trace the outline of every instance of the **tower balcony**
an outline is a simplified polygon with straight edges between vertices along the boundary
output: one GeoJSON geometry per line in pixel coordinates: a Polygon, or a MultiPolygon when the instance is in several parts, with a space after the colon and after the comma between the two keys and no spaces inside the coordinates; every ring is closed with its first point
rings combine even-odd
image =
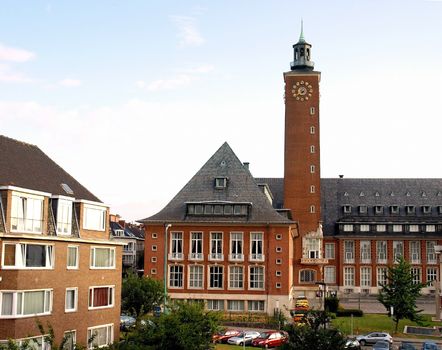
{"type": "Polygon", "coordinates": [[[328,259],[322,258],[301,258],[301,259],[300,263],[306,265],[323,265],[328,264],[328,259]]]}

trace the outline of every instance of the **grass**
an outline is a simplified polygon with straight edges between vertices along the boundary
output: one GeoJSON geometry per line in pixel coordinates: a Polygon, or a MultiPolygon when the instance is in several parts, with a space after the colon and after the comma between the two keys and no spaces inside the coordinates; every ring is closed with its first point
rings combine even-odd
{"type": "MultiPolygon", "coordinates": [[[[391,318],[386,315],[378,314],[364,314],[364,317],[353,317],[353,334],[356,335],[368,333],[374,331],[382,331],[387,332],[397,337],[418,338],[430,338],[427,336],[420,336],[402,333],[405,325],[414,326],[419,326],[415,323],[408,320],[400,320],[398,328],[398,333],[394,335],[395,324],[391,318]]],[[[351,317],[338,317],[332,320],[332,325],[340,330],[345,334],[351,334],[351,317]]],[[[440,326],[441,322],[435,322],[431,321],[431,315],[422,315],[424,319],[424,322],[423,326],[440,326]]]]}

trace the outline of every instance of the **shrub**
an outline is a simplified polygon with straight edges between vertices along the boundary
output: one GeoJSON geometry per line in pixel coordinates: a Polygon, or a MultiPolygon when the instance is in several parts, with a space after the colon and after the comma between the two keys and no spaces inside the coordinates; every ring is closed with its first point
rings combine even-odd
{"type": "Polygon", "coordinates": [[[339,317],[351,316],[352,315],[355,317],[362,317],[363,315],[363,311],[359,309],[338,309],[336,313],[336,316],[339,317]]]}
{"type": "Polygon", "coordinates": [[[326,297],[325,300],[325,310],[326,310],[330,312],[336,313],[338,309],[339,305],[339,298],[336,296],[332,296],[330,297],[326,297]]]}

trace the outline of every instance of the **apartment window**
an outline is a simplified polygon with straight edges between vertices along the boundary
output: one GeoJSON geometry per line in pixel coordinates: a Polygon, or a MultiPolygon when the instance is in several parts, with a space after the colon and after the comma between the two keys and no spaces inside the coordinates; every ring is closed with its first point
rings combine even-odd
{"type": "Polygon", "coordinates": [[[316,206],[312,205],[310,207],[310,213],[315,213],[315,207],[316,206]]]}
{"type": "Polygon", "coordinates": [[[230,311],[237,311],[239,312],[244,311],[244,301],[242,300],[228,300],[227,305],[227,310],[230,311]]]}
{"type": "Polygon", "coordinates": [[[435,241],[427,241],[426,244],[426,256],[427,264],[436,264],[437,262],[437,258],[434,246],[438,243],[435,241]]]}
{"type": "Polygon", "coordinates": [[[276,259],[275,263],[278,265],[281,265],[282,263],[282,259],[276,259]]]}
{"type": "Polygon", "coordinates": [[[276,253],[281,253],[282,251],[282,247],[279,247],[279,246],[275,248],[276,253]]]}
{"type": "Polygon", "coordinates": [[[68,200],[58,199],[57,212],[57,233],[61,235],[71,235],[72,219],[72,201],[68,200]]]}
{"type": "Polygon", "coordinates": [[[170,251],[171,255],[168,259],[183,259],[183,233],[181,232],[172,232],[171,235],[171,242],[170,251]]]}
{"type": "Polygon", "coordinates": [[[409,206],[406,206],[406,213],[409,214],[415,214],[415,206],[411,205],[407,205],[409,206]]]}
{"type": "Polygon", "coordinates": [[[312,126],[310,128],[310,134],[315,134],[315,128],[316,127],[312,126]]]}
{"type": "Polygon", "coordinates": [[[344,224],[343,227],[343,231],[346,232],[352,232],[353,230],[353,225],[351,224],[344,224]]]}
{"type": "Polygon", "coordinates": [[[354,241],[344,241],[344,262],[347,263],[354,263],[354,241]]]}
{"type": "Polygon", "coordinates": [[[331,284],[336,283],[336,268],[333,266],[325,266],[324,269],[324,282],[328,284],[331,284]]]}
{"type": "Polygon", "coordinates": [[[83,220],[83,228],[88,230],[105,231],[106,223],[106,208],[85,204],[84,203],[83,220]]]}
{"type": "Polygon", "coordinates": [[[393,257],[395,262],[396,262],[401,258],[404,256],[404,251],[403,242],[401,241],[393,241],[393,257]]]}
{"type": "Polygon", "coordinates": [[[264,268],[260,266],[252,266],[251,268],[250,266],[249,283],[249,288],[252,289],[264,289],[264,268]]]}
{"type": "Polygon", "coordinates": [[[241,266],[230,266],[229,269],[229,288],[234,289],[243,289],[244,287],[244,280],[243,267],[241,266]]]}
{"type": "Polygon", "coordinates": [[[310,173],[315,173],[315,165],[310,165],[310,173]]]}
{"type": "Polygon", "coordinates": [[[437,268],[435,267],[428,267],[427,269],[427,273],[426,280],[427,282],[436,281],[437,279],[437,268]]]}
{"type": "Polygon", "coordinates": [[[367,207],[366,205],[363,205],[359,206],[359,213],[362,214],[366,214],[367,212],[367,207]]]}
{"type": "Polygon", "coordinates": [[[157,257],[151,257],[151,261],[152,263],[156,263],[157,261],[157,257]]]}
{"type": "Polygon", "coordinates": [[[88,328],[87,340],[89,349],[93,349],[99,347],[103,347],[112,343],[113,343],[113,324],[104,325],[95,327],[88,328]]]}
{"type": "Polygon", "coordinates": [[[213,288],[222,289],[223,287],[223,266],[216,265],[218,266],[210,266],[209,269],[209,288],[213,288]]]}
{"type": "Polygon", "coordinates": [[[208,300],[207,301],[207,309],[213,311],[220,311],[224,310],[224,300],[210,299],[208,300]]]}
{"type": "Polygon", "coordinates": [[[310,187],[310,193],[313,193],[311,194],[315,193],[315,187],[316,186],[312,185],[310,187]]]}
{"type": "Polygon", "coordinates": [[[352,207],[349,205],[344,205],[343,208],[343,212],[346,214],[350,214],[352,211],[352,207]]]}
{"type": "Polygon", "coordinates": [[[282,283],[278,282],[275,284],[275,288],[279,289],[280,287],[281,289],[281,284],[282,283]]]}
{"type": "Polygon", "coordinates": [[[300,273],[300,283],[306,283],[310,284],[315,283],[316,279],[316,271],[314,270],[307,269],[305,270],[301,270],[300,273]]]}
{"type": "Polygon", "coordinates": [[[78,289],[76,288],[67,288],[66,290],[65,303],[65,312],[73,312],[77,311],[78,295],[78,289]]]}
{"type": "Polygon", "coordinates": [[[421,268],[419,267],[413,267],[411,268],[412,282],[414,284],[418,284],[422,283],[422,277],[421,268]]]}
{"type": "Polygon", "coordinates": [[[335,259],[335,244],[333,243],[325,243],[325,258],[328,259],[335,259]]]}
{"type": "Polygon", "coordinates": [[[385,267],[378,267],[377,270],[377,287],[381,287],[387,283],[387,268],[385,267]]]}
{"type": "Polygon", "coordinates": [[[355,285],[354,276],[354,267],[344,267],[344,286],[349,287],[351,287],[355,285]]]}
{"type": "Polygon", "coordinates": [[[3,268],[8,269],[52,269],[54,266],[54,247],[51,245],[22,243],[4,243],[3,248],[4,252],[3,255],[3,268]]]}
{"type": "Polygon", "coordinates": [[[360,227],[360,231],[363,232],[368,232],[370,230],[370,226],[367,224],[361,224],[360,227]]]}
{"type": "Polygon", "coordinates": [[[243,260],[243,234],[241,233],[230,233],[230,241],[231,253],[229,259],[232,260],[243,260]]]}
{"type": "Polygon", "coordinates": [[[425,214],[430,214],[431,212],[431,206],[425,205],[426,206],[422,206],[422,212],[425,214]]]}
{"type": "Polygon", "coordinates": [[[304,238],[304,244],[306,249],[307,257],[309,258],[316,259],[320,258],[320,253],[321,239],[317,238],[304,238]]]}
{"type": "Polygon", "coordinates": [[[156,252],[157,250],[157,245],[152,245],[151,248],[152,251],[156,252]]]}
{"type": "Polygon", "coordinates": [[[78,257],[78,246],[68,246],[67,249],[67,268],[70,269],[78,269],[79,260],[78,257]]]}
{"type": "Polygon", "coordinates": [[[152,239],[156,239],[158,237],[157,233],[152,233],[151,235],[152,239]]]}
{"type": "Polygon", "coordinates": [[[202,260],[203,258],[203,233],[201,232],[191,232],[191,242],[190,246],[191,250],[189,259],[194,260],[202,260]]]}
{"type": "Polygon", "coordinates": [[[398,224],[394,224],[393,227],[393,232],[402,232],[402,225],[398,224]]]}
{"type": "Polygon", "coordinates": [[[377,263],[386,263],[387,261],[387,242],[385,241],[377,241],[376,244],[376,251],[377,263]]]}
{"type": "Polygon", "coordinates": [[[426,232],[435,232],[435,225],[426,225],[426,232]]]}
{"type": "Polygon", "coordinates": [[[52,301],[53,291],[49,289],[45,289],[43,290],[21,291],[4,291],[0,292],[0,316],[6,316],[3,318],[14,318],[24,316],[33,316],[50,314],[52,310],[52,301]]]}
{"type": "MultiPolygon", "coordinates": [[[[51,345],[44,339],[49,335],[41,335],[43,336],[29,337],[15,340],[15,342],[19,349],[24,349],[43,350],[51,350],[51,345]]],[[[3,344],[0,343],[2,346],[3,344]]]]}
{"type": "Polygon", "coordinates": [[[43,221],[43,209],[44,197],[40,196],[36,196],[14,192],[12,193],[11,208],[11,231],[31,233],[42,233],[43,221]]]}
{"type": "Polygon", "coordinates": [[[377,225],[376,226],[376,231],[379,232],[386,232],[386,225],[384,224],[379,224],[377,225]]]}
{"type": "Polygon", "coordinates": [[[360,241],[360,253],[361,263],[370,263],[371,261],[371,242],[369,241],[360,241]]]}
{"type": "Polygon", "coordinates": [[[215,188],[225,188],[227,184],[227,179],[223,177],[219,177],[221,178],[215,178],[215,188]]]}
{"type": "Polygon", "coordinates": [[[310,107],[310,115],[314,115],[315,113],[315,107],[310,107]]]}
{"type": "Polygon", "coordinates": [[[376,207],[375,205],[375,214],[379,214],[377,215],[383,214],[384,210],[384,207],[382,206],[377,205],[376,207]]]}
{"type": "Polygon", "coordinates": [[[190,265],[189,268],[189,288],[194,288],[198,289],[203,288],[203,281],[204,267],[199,265],[190,265]]]}
{"type": "Polygon", "coordinates": [[[113,307],[114,301],[114,296],[115,286],[102,286],[98,287],[89,287],[89,309],[104,308],[113,307]]]}
{"type": "Polygon", "coordinates": [[[363,287],[371,287],[371,268],[369,267],[361,267],[360,286],[363,287]]]}
{"type": "Polygon", "coordinates": [[[278,277],[279,277],[283,274],[282,273],[280,270],[276,270],[278,271],[275,271],[275,275],[278,277]]]}
{"type": "Polygon", "coordinates": [[[310,147],[310,153],[314,154],[315,152],[315,147],[316,146],[312,145],[310,147]]]}
{"type": "Polygon", "coordinates": [[[409,231],[412,232],[419,232],[419,225],[414,224],[410,224],[412,225],[409,225],[409,231]]]}
{"type": "Polygon", "coordinates": [[[410,256],[412,265],[413,264],[419,264],[421,261],[420,246],[420,242],[418,241],[410,241],[410,247],[409,245],[410,251],[410,256]]]}
{"type": "Polygon", "coordinates": [[[222,233],[211,233],[211,243],[210,241],[211,247],[211,252],[210,257],[211,259],[222,260],[223,258],[222,249],[223,251],[222,242],[222,233]]]}
{"type": "Polygon", "coordinates": [[[91,247],[91,251],[90,268],[100,269],[115,268],[115,248],[93,247],[91,247]]]}
{"type": "Polygon", "coordinates": [[[204,205],[204,213],[205,215],[209,215],[213,214],[213,209],[214,211],[213,205],[209,204],[205,204],[207,205],[204,205]]]}
{"type": "Polygon", "coordinates": [[[63,350],[75,350],[76,338],[76,332],[75,330],[72,330],[64,332],[64,337],[65,341],[64,343],[63,350]]]}
{"type": "Polygon", "coordinates": [[[170,265],[169,268],[169,287],[174,288],[182,288],[183,286],[183,278],[184,280],[183,271],[183,266],[181,265],[170,265]]]}
{"type": "Polygon", "coordinates": [[[265,302],[262,300],[249,300],[248,303],[248,311],[253,312],[264,312],[265,308],[264,310],[265,302]]]}
{"type": "Polygon", "coordinates": [[[395,205],[391,205],[393,206],[390,206],[390,213],[393,214],[399,214],[399,206],[395,205]]]}
{"type": "Polygon", "coordinates": [[[150,271],[151,275],[153,275],[157,274],[157,269],[156,268],[152,268],[150,271]]]}
{"type": "Polygon", "coordinates": [[[264,257],[263,252],[263,233],[259,232],[254,232],[250,233],[250,245],[251,243],[250,249],[251,253],[250,260],[262,261],[264,257]]]}

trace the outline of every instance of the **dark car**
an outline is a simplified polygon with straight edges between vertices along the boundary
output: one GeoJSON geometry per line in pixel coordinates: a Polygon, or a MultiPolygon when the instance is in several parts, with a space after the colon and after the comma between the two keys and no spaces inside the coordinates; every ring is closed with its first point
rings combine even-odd
{"type": "Polygon", "coordinates": [[[345,349],[352,350],[361,350],[361,346],[358,340],[356,339],[347,339],[345,345],[345,349]]]}
{"type": "Polygon", "coordinates": [[[218,333],[213,335],[212,340],[215,343],[226,343],[229,338],[239,335],[241,332],[241,330],[233,329],[228,329],[221,331],[218,333]]]}
{"type": "Polygon", "coordinates": [[[440,349],[437,345],[437,344],[432,341],[425,341],[422,345],[422,350],[440,350],[440,349]]]}
{"type": "Polygon", "coordinates": [[[260,336],[252,341],[252,346],[259,347],[267,348],[271,348],[278,347],[288,342],[288,335],[285,331],[281,331],[272,330],[270,331],[263,332],[259,335],[260,336]]]}
{"type": "Polygon", "coordinates": [[[412,343],[406,342],[402,342],[399,347],[398,350],[417,350],[417,349],[412,343]]]}
{"type": "Polygon", "coordinates": [[[377,341],[373,346],[372,350],[389,350],[390,348],[390,343],[388,341],[380,340],[381,341],[377,341]]]}

